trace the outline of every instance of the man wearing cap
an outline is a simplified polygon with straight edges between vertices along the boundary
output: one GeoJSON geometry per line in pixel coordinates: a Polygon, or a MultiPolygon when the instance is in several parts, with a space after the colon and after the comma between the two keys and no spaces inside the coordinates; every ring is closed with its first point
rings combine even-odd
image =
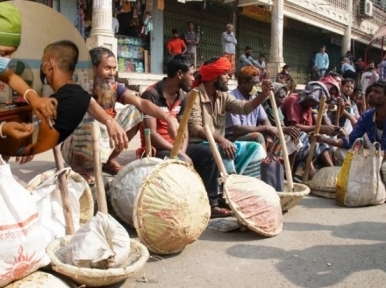
{"type": "MultiPolygon", "coordinates": [[[[8,67],[11,55],[15,52],[20,44],[21,38],[21,14],[17,7],[8,3],[0,3],[0,81],[6,83],[15,91],[19,94],[22,95],[26,102],[30,104],[34,112],[40,121],[44,118],[54,120],[56,116],[56,110],[57,102],[55,99],[47,98],[42,98],[24,82],[24,80],[17,75],[11,70],[8,67]]],[[[29,126],[24,125],[24,127],[30,131],[29,126]]],[[[6,128],[7,124],[3,124],[3,128],[6,128]]],[[[22,127],[18,125],[19,132],[22,127]]]]}
{"type": "MultiPolygon", "coordinates": [[[[282,112],[284,116],[284,124],[289,127],[293,126],[303,132],[308,133],[313,132],[315,128],[315,125],[312,113],[313,108],[319,104],[320,99],[324,94],[327,98],[331,98],[327,87],[322,82],[316,81],[311,81],[300,94],[292,94],[285,99],[281,107],[282,112]]],[[[334,166],[328,150],[329,146],[322,144],[318,144],[315,149],[313,158],[315,161],[318,157],[322,162],[324,166],[334,166]]],[[[295,167],[299,164],[305,161],[310,149],[310,141],[307,134],[302,133],[299,140],[302,144],[302,148],[298,152],[295,162],[295,167]]],[[[331,125],[322,125],[320,128],[320,133],[331,136],[335,136],[339,132],[339,128],[331,125]]],[[[312,177],[316,172],[312,163],[311,165],[310,177],[312,177]]]]}

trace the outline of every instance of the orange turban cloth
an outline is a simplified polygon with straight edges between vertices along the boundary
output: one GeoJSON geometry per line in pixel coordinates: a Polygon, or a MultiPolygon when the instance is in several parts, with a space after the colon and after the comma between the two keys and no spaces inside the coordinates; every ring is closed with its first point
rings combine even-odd
{"type": "Polygon", "coordinates": [[[207,82],[213,80],[222,75],[228,72],[230,72],[231,68],[231,64],[229,60],[228,59],[224,57],[220,57],[218,60],[212,63],[205,65],[201,66],[199,70],[200,78],[200,80],[195,82],[192,86],[197,86],[202,82],[207,82]]]}

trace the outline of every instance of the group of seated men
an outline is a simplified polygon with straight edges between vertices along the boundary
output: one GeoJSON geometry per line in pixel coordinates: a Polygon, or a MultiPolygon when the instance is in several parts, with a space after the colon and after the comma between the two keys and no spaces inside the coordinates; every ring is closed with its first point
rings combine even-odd
{"type": "MultiPolygon", "coordinates": [[[[150,128],[152,145],[156,150],[156,157],[165,158],[171,152],[179,123],[192,88],[196,88],[199,94],[193,106],[184,140],[179,150],[179,158],[192,164],[203,180],[212,209],[212,217],[225,217],[231,215],[230,211],[223,206],[220,200],[218,182],[219,172],[208,144],[204,129],[205,124],[210,127],[223,159],[232,163],[233,172],[259,177],[260,162],[269,153],[280,154],[281,148],[271,103],[267,95],[273,90],[291,162],[294,168],[305,161],[310,149],[310,138],[308,133],[314,131],[317,107],[321,96],[326,95],[328,102],[320,132],[317,138],[320,143],[315,147],[314,160],[326,166],[333,166],[335,162],[332,146],[348,149],[355,139],[367,133],[369,141],[383,141],[382,145],[385,149],[386,139],[382,134],[386,108],[386,83],[379,81],[369,88],[368,105],[375,108],[368,110],[358,121],[358,115],[352,112],[355,108],[355,101],[350,101],[353,85],[351,79],[346,79],[340,84],[332,77],[328,76],[319,81],[309,82],[303,92],[289,94],[285,85],[264,80],[260,83],[258,70],[247,66],[242,68],[238,74],[238,87],[229,93],[227,85],[231,66],[228,59],[222,57],[210,59],[203,64],[196,75],[189,58],[183,55],[176,55],[168,62],[167,77],[151,86],[139,97],[115,81],[117,63],[114,54],[106,48],[98,47],[90,51],[94,75],[93,98],[81,123],[72,135],[65,140],[62,149],[64,160],[91,183],[93,178],[86,172],[93,160],[91,134],[91,122],[95,119],[101,122],[100,127],[101,158],[104,170],[114,175],[122,168],[116,159],[119,153],[140,130],[143,147],[144,143],[143,128],[150,128]],[[128,105],[118,114],[115,109],[116,101],[128,105]],[[341,131],[347,126],[351,126],[352,131],[349,136],[341,131]],[[127,143],[123,146],[111,148],[112,139],[116,143],[127,143]],[[261,93],[257,91],[261,84],[261,93]]],[[[57,66],[50,64],[42,69],[49,84],[56,83],[55,76],[61,73],[51,73],[50,69],[57,66]]],[[[47,56],[48,61],[55,62],[55,57],[61,57],[51,47],[51,54],[47,56]]]]}

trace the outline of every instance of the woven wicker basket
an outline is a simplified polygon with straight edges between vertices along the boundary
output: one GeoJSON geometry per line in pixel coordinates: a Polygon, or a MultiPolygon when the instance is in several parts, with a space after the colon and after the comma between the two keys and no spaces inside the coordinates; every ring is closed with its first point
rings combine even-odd
{"type": "Polygon", "coordinates": [[[311,194],[321,197],[331,199],[335,199],[336,197],[336,192],[329,192],[323,191],[312,189],[311,192],[311,194]]]}
{"type": "Polygon", "coordinates": [[[159,163],[163,162],[162,159],[151,157],[146,157],[134,161],[125,166],[113,179],[110,186],[110,200],[113,208],[121,220],[133,227],[133,220],[134,202],[140,186],[144,178],[150,174],[159,163]]]}
{"type": "MultiPolygon", "coordinates": [[[[300,202],[302,198],[310,193],[310,191],[309,187],[303,184],[295,183],[293,183],[294,187],[294,192],[277,192],[280,198],[281,205],[282,209],[283,212],[287,211],[295,206],[300,202]]],[[[285,186],[286,188],[286,181],[284,181],[285,186]]]]}
{"type": "MultiPolygon", "coordinates": [[[[84,190],[82,195],[79,199],[80,207],[80,219],[79,223],[82,227],[94,214],[94,202],[92,193],[90,188],[85,179],[79,174],[69,169],[67,173],[67,177],[69,177],[73,180],[78,183],[83,182],[86,186],[85,190],[84,190]]],[[[41,184],[51,177],[54,176],[58,169],[54,168],[55,169],[48,170],[38,175],[31,180],[26,187],[27,191],[32,191],[36,188],[41,184]]]]}
{"type": "MultiPolygon", "coordinates": [[[[335,193],[336,191],[336,185],[338,176],[341,169],[340,165],[334,167],[325,167],[321,169],[317,172],[309,183],[308,185],[311,189],[311,193],[314,194],[313,191],[315,190],[320,192],[322,191],[326,192],[335,193]]],[[[316,195],[320,196],[321,195],[315,194],[316,195]]]]}
{"type": "Polygon", "coordinates": [[[283,216],[278,195],[273,187],[256,178],[240,175],[228,175],[225,180],[224,187],[224,191],[230,207],[239,222],[258,234],[269,237],[275,236],[281,232],[283,227],[283,216]]]}
{"type": "Polygon", "coordinates": [[[133,219],[138,236],[148,249],[157,254],[171,254],[180,252],[188,245],[198,239],[202,232],[206,229],[210,215],[210,207],[205,187],[198,173],[189,165],[185,162],[174,160],[166,160],[156,166],[152,172],[143,180],[141,185],[138,189],[138,193],[135,201],[133,219]]]}
{"type": "Polygon", "coordinates": [[[86,268],[81,268],[71,265],[63,263],[61,258],[60,260],[55,252],[60,248],[67,245],[70,241],[72,236],[65,236],[67,237],[57,239],[51,242],[47,247],[47,253],[51,260],[51,265],[53,270],[72,279],[76,283],[92,287],[97,287],[115,284],[127,278],[137,272],[144,267],[149,257],[149,253],[145,246],[133,239],[130,240],[130,253],[127,258],[126,262],[122,266],[122,268],[113,268],[105,270],[86,268]]]}

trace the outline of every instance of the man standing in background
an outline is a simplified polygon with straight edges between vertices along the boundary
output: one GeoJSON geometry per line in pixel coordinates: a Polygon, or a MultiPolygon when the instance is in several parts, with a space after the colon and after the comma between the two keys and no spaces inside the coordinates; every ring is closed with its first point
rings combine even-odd
{"type": "Polygon", "coordinates": [[[236,54],[235,48],[237,44],[237,41],[234,35],[233,30],[233,25],[231,24],[227,24],[225,33],[223,31],[222,38],[222,42],[223,56],[227,58],[230,61],[231,65],[231,74],[232,76],[235,72],[235,52],[236,54]]]}
{"type": "Polygon", "coordinates": [[[199,43],[199,34],[194,31],[194,23],[190,20],[187,24],[187,31],[184,36],[184,39],[187,46],[187,50],[186,54],[190,57],[191,61],[191,62],[194,66],[196,69],[197,61],[197,47],[199,43]]]}
{"type": "Polygon", "coordinates": [[[185,43],[181,38],[180,40],[179,30],[177,29],[173,29],[172,32],[172,39],[169,40],[167,44],[168,55],[169,57],[170,58],[178,54],[185,54],[187,50],[187,48],[185,43]]]}
{"type": "Polygon", "coordinates": [[[315,63],[319,71],[319,75],[320,77],[324,77],[329,66],[329,59],[328,55],[325,51],[326,49],[325,45],[322,45],[320,49],[320,52],[316,54],[315,63]]]}
{"type": "Polygon", "coordinates": [[[112,20],[112,28],[114,35],[117,34],[118,34],[119,30],[119,22],[116,17],[116,13],[117,15],[116,11],[114,11],[112,17],[113,15],[112,20]]]}

